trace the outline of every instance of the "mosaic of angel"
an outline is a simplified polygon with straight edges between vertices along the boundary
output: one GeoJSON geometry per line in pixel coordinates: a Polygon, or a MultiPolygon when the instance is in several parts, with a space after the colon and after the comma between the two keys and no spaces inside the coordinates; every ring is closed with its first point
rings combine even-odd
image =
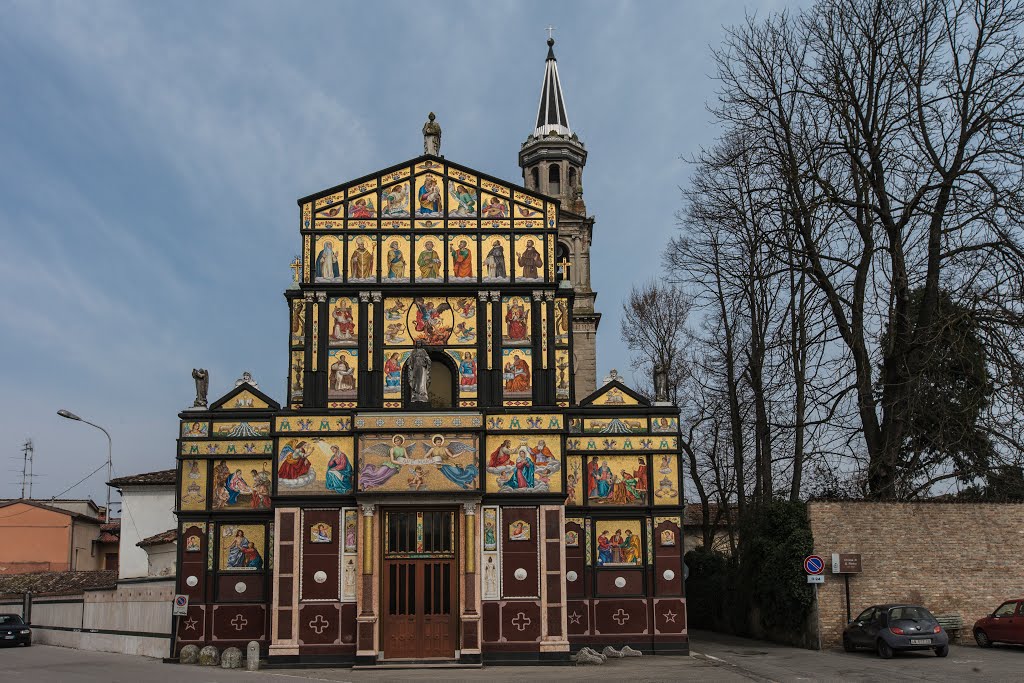
{"type": "Polygon", "coordinates": [[[446,343],[452,331],[451,316],[451,307],[444,299],[437,303],[431,300],[426,300],[422,297],[416,297],[410,310],[412,318],[410,326],[417,340],[421,340],[428,345],[442,345],[446,343]],[[447,316],[443,315],[448,312],[447,316]]]}
{"type": "Polygon", "coordinates": [[[476,209],[477,199],[475,189],[468,188],[464,185],[451,182],[449,184],[449,194],[458,204],[457,208],[450,210],[449,215],[453,217],[471,217],[476,216],[476,209]]]}
{"type": "Polygon", "coordinates": [[[368,445],[363,452],[368,455],[375,455],[383,460],[378,464],[364,461],[359,471],[359,489],[365,491],[382,487],[404,468],[408,468],[407,481],[409,490],[420,490],[425,487],[426,468],[435,468],[447,479],[464,489],[476,487],[479,470],[472,462],[464,466],[451,462],[465,454],[475,454],[475,447],[460,441],[448,441],[440,434],[432,436],[429,446],[425,446],[423,455],[417,456],[418,442],[408,443],[403,435],[397,434],[392,437],[391,444],[381,443],[368,445]]]}
{"type": "Polygon", "coordinates": [[[394,185],[381,191],[381,200],[382,204],[381,217],[409,217],[409,189],[407,183],[403,182],[394,185]]]}
{"type": "Polygon", "coordinates": [[[349,210],[348,214],[350,218],[365,219],[374,218],[376,215],[376,209],[372,197],[364,197],[355,200],[349,204],[349,210]]]}

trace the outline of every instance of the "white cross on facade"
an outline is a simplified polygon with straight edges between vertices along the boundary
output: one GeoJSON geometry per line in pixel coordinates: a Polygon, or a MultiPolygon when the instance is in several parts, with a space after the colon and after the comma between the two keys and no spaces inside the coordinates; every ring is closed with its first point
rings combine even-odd
{"type": "Polygon", "coordinates": [[[309,627],[316,632],[317,635],[322,634],[324,630],[330,626],[330,623],[324,618],[322,614],[317,614],[314,620],[309,621],[309,627]]]}
{"type": "Polygon", "coordinates": [[[233,619],[230,623],[233,625],[236,631],[241,631],[248,623],[244,616],[239,612],[233,619]]]}
{"type": "Polygon", "coordinates": [[[516,617],[512,621],[512,623],[520,632],[525,630],[526,627],[530,625],[531,621],[525,614],[524,612],[519,612],[516,617]]]}
{"type": "Polygon", "coordinates": [[[622,608],[617,609],[619,610],[611,617],[619,624],[620,627],[630,619],[630,615],[622,608]]]}

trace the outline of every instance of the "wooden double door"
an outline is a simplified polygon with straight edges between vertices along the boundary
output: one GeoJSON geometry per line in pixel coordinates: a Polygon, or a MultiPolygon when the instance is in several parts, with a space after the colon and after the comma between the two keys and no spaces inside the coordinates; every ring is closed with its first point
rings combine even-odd
{"type": "Polygon", "coordinates": [[[382,634],[385,659],[454,659],[456,649],[458,603],[455,510],[435,510],[415,511],[397,509],[384,511],[382,634]]]}

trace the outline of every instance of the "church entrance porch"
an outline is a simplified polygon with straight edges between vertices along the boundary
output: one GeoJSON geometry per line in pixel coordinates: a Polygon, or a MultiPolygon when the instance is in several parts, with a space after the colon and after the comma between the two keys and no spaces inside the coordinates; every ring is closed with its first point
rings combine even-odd
{"type": "Polygon", "coordinates": [[[384,660],[456,659],[458,594],[456,579],[458,572],[455,509],[410,510],[406,509],[384,509],[381,631],[384,660]]]}

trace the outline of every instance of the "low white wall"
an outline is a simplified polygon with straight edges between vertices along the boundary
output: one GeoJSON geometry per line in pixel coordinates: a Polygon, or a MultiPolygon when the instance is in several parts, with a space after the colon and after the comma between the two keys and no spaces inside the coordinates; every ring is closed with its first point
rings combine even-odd
{"type": "MultiPolygon", "coordinates": [[[[111,590],[87,591],[83,594],[49,598],[41,597],[33,599],[31,618],[33,630],[33,642],[64,647],[162,658],[170,655],[171,605],[174,593],[174,579],[121,585],[111,590]]],[[[22,602],[0,601],[0,610],[21,613],[22,602]]]]}

